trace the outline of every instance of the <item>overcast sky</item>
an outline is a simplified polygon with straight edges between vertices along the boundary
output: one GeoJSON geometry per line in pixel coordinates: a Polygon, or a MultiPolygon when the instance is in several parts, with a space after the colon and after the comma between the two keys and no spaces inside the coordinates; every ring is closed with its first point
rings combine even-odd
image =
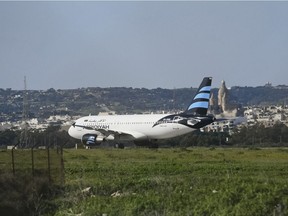
{"type": "Polygon", "coordinates": [[[0,2],[0,88],[24,89],[23,79],[26,74],[28,89],[66,89],[86,87],[122,87],[168,88],[197,87],[204,76],[213,76],[213,87],[219,87],[222,79],[226,81],[227,86],[259,86],[269,82],[275,85],[284,84],[288,85],[288,2],[136,2],[130,2],[0,2]]]}

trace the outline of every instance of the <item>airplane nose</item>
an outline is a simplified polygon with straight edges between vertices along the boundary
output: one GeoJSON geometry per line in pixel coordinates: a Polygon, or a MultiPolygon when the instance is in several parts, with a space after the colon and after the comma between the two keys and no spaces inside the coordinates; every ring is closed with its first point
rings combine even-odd
{"type": "Polygon", "coordinates": [[[81,139],[82,135],[82,131],[83,129],[79,127],[76,126],[76,122],[74,122],[70,127],[68,130],[68,134],[72,137],[77,139],[81,139]]]}
{"type": "Polygon", "coordinates": [[[76,127],[75,129],[75,123],[73,123],[68,130],[68,134],[72,137],[78,139],[76,127]]]}
{"type": "MultiPolygon", "coordinates": [[[[72,138],[73,136],[73,123],[71,127],[70,125],[70,128],[68,129],[68,133],[72,138]]],[[[74,124],[75,124],[75,123],[74,122],[74,124]]]]}

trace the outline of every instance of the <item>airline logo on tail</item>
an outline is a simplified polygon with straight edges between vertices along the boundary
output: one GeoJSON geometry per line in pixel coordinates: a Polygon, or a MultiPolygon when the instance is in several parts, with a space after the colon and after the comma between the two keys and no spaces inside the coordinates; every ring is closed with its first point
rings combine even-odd
{"type": "Polygon", "coordinates": [[[209,102],[211,90],[212,78],[210,77],[205,77],[202,82],[197,91],[193,99],[193,100],[186,110],[185,113],[189,115],[189,114],[196,115],[204,116],[207,115],[207,111],[209,106],[209,102]]]}
{"type": "Polygon", "coordinates": [[[199,128],[209,124],[214,121],[212,117],[211,116],[207,116],[207,113],[209,105],[210,94],[211,90],[212,78],[210,77],[205,77],[202,82],[197,91],[191,103],[188,107],[183,113],[170,115],[166,116],[155,123],[153,126],[154,127],[160,124],[169,123],[175,123],[184,125],[191,128],[199,128]]]}

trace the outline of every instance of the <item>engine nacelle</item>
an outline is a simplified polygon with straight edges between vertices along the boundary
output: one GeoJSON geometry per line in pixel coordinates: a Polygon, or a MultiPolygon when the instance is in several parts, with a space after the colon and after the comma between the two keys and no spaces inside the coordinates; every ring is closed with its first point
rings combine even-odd
{"type": "Polygon", "coordinates": [[[89,146],[93,146],[100,145],[103,140],[104,139],[99,139],[96,134],[85,134],[84,136],[83,134],[81,141],[84,145],[89,146]]]}

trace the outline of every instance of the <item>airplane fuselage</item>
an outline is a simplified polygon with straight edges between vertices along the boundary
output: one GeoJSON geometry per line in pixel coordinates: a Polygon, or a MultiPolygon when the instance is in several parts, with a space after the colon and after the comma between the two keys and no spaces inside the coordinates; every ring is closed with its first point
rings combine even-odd
{"type": "Polygon", "coordinates": [[[165,139],[183,135],[205,126],[211,123],[215,120],[214,116],[207,115],[207,112],[209,105],[212,77],[205,77],[201,83],[192,101],[186,110],[182,113],[170,114],[130,115],[86,116],[76,120],[69,129],[68,134],[76,139],[80,139],[84,145],[97,145],[106,140],[152,140],[165,139]]]}
{"type": "Polygon", "coordinates": [[[179,123],[179,118],[169,119],[164,118],[171,115],[167,114],[154,114],[146,115],[128,115],[94,116],[89,116],[83,117],[79,119],[75,122],[75,127],[71,126],[69,130],[69,134],[75,138],[82,139],[83,135],[88,134],[94,134],[100,136],[98,141],[101,141],[101,134],[111,131],[121,131],[116,136],[114,135],[109,137],[109,135],[104,139],[109,140],[120,140],[163,139],[170,138],[188,133],[196,129],[179,123]]]}

